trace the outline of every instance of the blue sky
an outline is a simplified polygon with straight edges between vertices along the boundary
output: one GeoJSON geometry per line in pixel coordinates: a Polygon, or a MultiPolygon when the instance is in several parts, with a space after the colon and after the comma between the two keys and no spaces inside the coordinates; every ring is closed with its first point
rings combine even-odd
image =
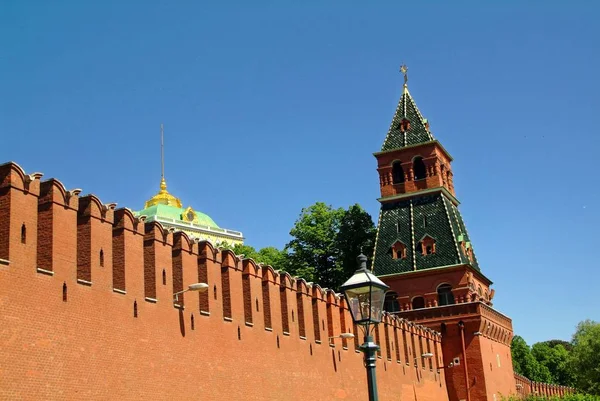
{"type": "Polygon", "coordinates": [[[5,0],[0,6],[0,162],[14,160],[28,172],[39,171],[107,201],[138,210],[158,189],[160,174],[159,125],[165,123],[166,173],[169,190],[187,204],[212,216],[219,225],[243,231],[250,246],[283,246],[301,209],[321,200],[336,207],[359,203],[376,219],[379,210],[376,162],[372,154],[380,149],[401,92],[402,77],[397,68],[404,61],[409,67],[409,89],[436,136],[454,157],[455,190],[483,272],[496,283],[495,307],[513,319],[515,331],[531,343],[553,338],[569,339],[579,321],[588,318],[600,320],[598,242],[600,225],[598,164],[599,56],[600,41],[599,6],[591,2],[454,2],[373,2],[369,7],[358,1],[296,2],[231,2],[105,1],[101,2],[5,0]]]}

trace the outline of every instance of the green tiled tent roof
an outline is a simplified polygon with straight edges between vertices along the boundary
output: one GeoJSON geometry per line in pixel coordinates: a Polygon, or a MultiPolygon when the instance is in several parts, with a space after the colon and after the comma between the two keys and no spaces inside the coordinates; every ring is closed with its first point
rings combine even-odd
{"type": "Polygon", "coordinates": [[[387,275],[458,264],[469,264],[479,271],[478,264],[473,252],[473,261],[469,261],[460,245],[461,241],[469,242],[469,238],[463,221],[458,209],[443,192],[433,195],[428,195],[417,198],[382,204],[378,227],[377,240],[374,253],[373,266],[375,275],[387,275]],[[424,256],[415,250],[418,242],[427,235],[435,239],[435,253],[424,256]],[[392,259],[391,247],[396,241],[400,241],[406,245],[406,259],[392,259]]]}
{"type": "MultiPolygon", "coordinates": [[[[179,208],[174,206],[161,204],[157,204],[144,209],[135,213],[136,216],[143,215],[147,216],[148,218],[153,217],[159,217],[172,219],[182,221],[182,216],[186,209],[184,208],[179,208]]],[[[214,222],[212,218],[205,214],[194,210],[196,217],[194,223],[201,225],[208,226],[212,228],[219,228],[219,226],[214,222]]]]}
{"type": "Polygon", "coordinates": [[[406,86],[397,107],[388,132],[382,147],[381,151],[386,151],[428,142],[434,140],[433,136],[426,125],[427,120],[422,116],[409,92],[406,86]],[[400,122],[406,118],[410,123],[410,128],[404,132],[400,132],[400,122]]]}

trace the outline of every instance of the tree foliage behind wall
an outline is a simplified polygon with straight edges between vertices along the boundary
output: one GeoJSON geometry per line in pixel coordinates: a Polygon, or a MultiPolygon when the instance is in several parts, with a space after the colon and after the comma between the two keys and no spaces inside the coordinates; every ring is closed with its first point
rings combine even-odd
{"type": "Polygon", "coordinates": [[[360,205],[356,204],[351,206],[346,210],[342,208],[334,209],[320,201],[307,208],[303,209],[290,234],[293,238],[286,246],[289,256],[289,263],[288,268],[290,273],[305,277],[309,281],[317,282],[323,287],[338,290],[341,284],[351,276],[357,268],[356,258],[361,252],[369,256],[372,255],[376,233],[376,229],[371,217],[360,205]]]}
{"type": "Polygon", "coordinates": [[[591,394],[600,395],[600,323],[589,320],[580,322],[572,339],[573,348],[571,355],[570,365],[575,379],[575,384],[578,389],[581,389],[591,394]]]}
{"type": "Polygon", "coordinates": [[[553,383],[550,371],[547,367],[541,364],[534,356],[530,348],[522,337],[518,336],[513,337],[511,349],[514,371],[526,377],[531,380],[546,383],[553,383]]]}
{"type": "Polygon", "coordinates": [[[238,256],[243,255],[243,258],[248,258],[253,259],[256,263],[260,263],[271,266],[277,270],[284,269],[286,265],[287,255],[283,252],[274,247],[266,247],[257,251],[255,248],[249,245],[242,245],[238,244],[232,245],[225,243],[221,243],[220,247],[233,250],[238,256]]]}
{"type": "Polygon", "coordinates": [[[257,251],[254,247],[247,245],[236,245],[220,244],[225,248],[232,249],[236,254],[253,259],[258,263],[270,265],[275,269],[286,271],[292,275],[301,277],[308,281],[317,283],[322,287],[338,290],[340,285],[353,274],[357,267],[356,258],[361,252],[370,257],[373,252],[376,233],[376,229],[371,217],[359,204],[351,205],[348,209],[340,208],[335,209],[331,206],[320,201],[308,207],[303,209],[290,232],[292,238],[282,250],[272,247],[263,248],[257,251]]]}
{"type": "Polygon", "coordinates": [[[600,396],[600,323],[589,320],[579,323],[571,342],[559,340],[553,340],[537,343],[530,348],[520,335],[513,338],[511,349],[514,368],[516,372],[532,380],[541,382],[572,386],[585,393],[600,396]]]}
{"type": "Polygon", "coordinates": [[[502,398],[502,401],[600,401],[600,396],[598,396],[587,394],[571,394],[559,397],[539,397],[531,395],[525,398],[522,398],[515,396],[508,398],[502,398]]]}
{"type": "Polygon", "coordinates": [[[292,240],[285,246],[289,253],[289,262],[288,271],[292,274],[303,276],[308,281],[313,281],[325,288],[333,288],[341,276],[342,271],[338,261],[340,253],[336,246],[336,239],[342,218],[345,212],[343,208],[335,209],[320,201],[309,207],[302,209],[301,213],[290,233],[292,240]]]}

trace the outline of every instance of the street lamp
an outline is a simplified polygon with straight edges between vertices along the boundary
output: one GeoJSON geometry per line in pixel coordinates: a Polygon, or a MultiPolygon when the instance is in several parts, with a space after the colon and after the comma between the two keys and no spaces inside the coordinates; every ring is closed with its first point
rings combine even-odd
{"type": "Polygon", "coordinates": [[[173,301],[176,302],[178,301],[178,295],[190,291],[206,292],[208,290],[209,286],[208,284],[204,283],[193,283],[195,284],[190,284],[186,290],[180,291],[173,294],[174,297],[173,301]]]}
{"type": "Polygon", "coordinates": [[[348,332],[344,333],[339,334],[341,335],[329,337],[330,341],[332,339],[338,338],[347,339],[353,338],[356,336],[352,333],[348,332]]]}
{"type": "MultiPolygon", "coordinates": [[[[423,353],[422,355],[421,353],[421,358],[424,359],[430,359],[435,355],[432,353],[423,353]]],[[[414,363],[415,367],[418,367],[418,362],[419,357],[415,357],[414,359],[414,363]]],[[[425,368],[424,365],[423,368],[425,368]]]]}
{"type": "Polygon", "coordinates": [[[367,375],[369,398],[370,401],[378,401],[375,371],[376,363],[376,353],[379,349],[378,345],[374,343],[371,333],[372,328],[381,321],[386,290],[390,288],[368,270],[366,265],[367,257],[361,253],[357,258],[359,266],[354,275],[341,286],[341,290],[344,294],[353,320],[356,325],[363,328],[364,334],[364,343],[360,346],[360,350],[365,354],[364,359],[367,375]]]}

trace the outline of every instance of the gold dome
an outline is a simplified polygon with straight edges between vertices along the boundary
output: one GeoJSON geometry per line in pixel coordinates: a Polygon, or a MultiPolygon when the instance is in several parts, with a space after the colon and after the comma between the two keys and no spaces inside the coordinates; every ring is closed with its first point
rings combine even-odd
{"type": "Polygon", "coordinates": [[[163,176],[160,185],[160,191],[154,196],[145,202],[144,209],[152,206],[161,204],[166,205],[174,206],[182,209],[182,204],[179,198],[177,198],[169,193],[167,190],[167,186],[166,181],[163,176]]]}

